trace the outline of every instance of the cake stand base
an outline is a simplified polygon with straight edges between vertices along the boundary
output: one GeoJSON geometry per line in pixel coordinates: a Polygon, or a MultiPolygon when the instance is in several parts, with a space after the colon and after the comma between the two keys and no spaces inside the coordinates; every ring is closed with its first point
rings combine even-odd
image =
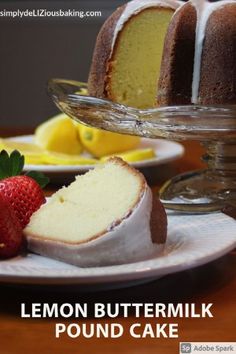
{"type": "Polygon", "coordinates": [[[160,190],[160,197],[165,206],[170,209],[188,212],[203,212],[220,210],[227,205],[231,205],[236,207],[236,144],[227,144],[216,142],[204,144],[208,153],[201,158],[208,164],[208,169],[185,173],[177,176],[165,183],[160,190]]]}

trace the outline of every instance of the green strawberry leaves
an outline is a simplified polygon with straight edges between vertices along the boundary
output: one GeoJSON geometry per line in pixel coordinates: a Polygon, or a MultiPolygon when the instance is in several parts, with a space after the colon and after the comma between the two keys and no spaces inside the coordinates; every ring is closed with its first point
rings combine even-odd
{"type": "Polygon", "coordinates": [[[4,149],[2,152],[1,150],[0,157],[0,179],[2,179],[8,176],[9,163],[8,162],[8,155],[6,151],[4,149]]]}
{"type": "Polygon", "coordinates": [[[22,172],[24,165],[25,160],[24,156],[20,154],[17,150],[14,150],[10,155],[9,159],[10,163],[10,171],[12,176],[18,175],[22,172]]]}
{"type": "Polygon", "coordinates": [[[25,174],[25,175],[32,178],[33,179],[39,184],[42,189],[49,183],[49,178],[42,173],[37,171],[30,171],[25,174]]]}
{"type": "Polygon", "coordinates": [[[9,156],[8,153],[4,150],[3,149],[0,153],[0,179],[7,178],[7,177],[19,175],[22,171],[24,164],[24,156],[22,156],[19,152],[15,150],[9,156]]]}
{"type": "MultiPolygon", "coordinates": [[[[15,150],[10,154],[9,154],[4,150],[3,149],[0,153],[0,180],[6,178],[19,175],[22,173],[24,165],[25,160],[23,155],[21,155],[19,151],[15,150]]],[[[32,178],[39,184],[41,188],[44,188],[49,182],[49,178],[44,175],[43,173],[34,171],[29,171],[31,172],[26,173],[26,175],[32,178]]]]}

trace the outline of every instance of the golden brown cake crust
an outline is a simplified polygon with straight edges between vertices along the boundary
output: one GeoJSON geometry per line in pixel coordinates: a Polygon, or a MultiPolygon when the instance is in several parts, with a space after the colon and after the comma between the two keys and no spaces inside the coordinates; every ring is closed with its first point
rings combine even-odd
{"type": "Polygon", "coordinates": [[[213,12],[208,20],[202,57],[201,76],[199,92],[199,103],[204,104],[236,104],[236,2],[233,4],[226,4],[213,12]]]}
{"type": "MultiPolygon", "coordinates": [[[[166,212],[164,207],[157,196],[152,192],[152,209],[151,213],[150,226],[152,242],[156,244],[165,244],[167,237],[167,217],[166,212]]],[[[99,237],[106,234],[108,230],[104,230],[104,231],[97,234],[92,237],[85,242],[69,243],[71,242],[56,241],[52,238],[48,237],[47,239],[44,239],[44,242],[50,241],[57,242],[61,244],[65,243],[66,244],[77,245],[87,243],[98,238],[99,237]]],[[[37,240],[41,240],[40,236],[28,231],[23,233],[25,236],[37,240]]],[[[117,220],[117,223],[113,225],[113,227],[117,226],[125,219],[120,219],[122,220],[117,220]]],[[[126,215],[126,218],[130,216],[126,215]]],[[[129,212],[132,213],[132,210],[129,212]]]]}
{"type": "MultiPolygon", "coordinates": [[[[118,164],[129,171],[129,172],[140,179],[140,188],[138,196],[133,205],[131,205],[130,209],[129,214],[125,215],[122,219],[117,220],[113,225],[113,227],[117,226],[122,223],[124,219],[128,218],[134,209],[139,203],[144,194],[147,187],[147,184],[143,174],[136,169],[131,166],[119,157],[114,156],[116,157],[112,157],[107,161],[113,162],[116,164],[118,164]]],[[[68,244],[79,244],[89,242],[96,239],[101,236],[107,233],[107,229],[104,230],[94,235],[88,239],[86,241],[74,243],[66,242],[68,244]]],[[[41,237],[29,231],[26,226],[26,231],[24,231],[24,235],[36,239],[41,239],[41,237]]],[[[54,241],[54,237],[49,237],[44,241],[54,241]]],[[[60,243],[65,243],[62,241],[60,241],[60,243]]]]}
{"type": "MultiPolygon", "coordinates": [[[[201,60],[200,84],[198,95],[198,104],[236,104],[236,58],[236,3],[225,4],[212,12],[208,20],[205,35],[201,60]]],[[[192,99],[193,67],[194,61],[197,15],[195,7],[190,3],[186,3],[173,17],[166,36],[157,95],[157,103],[159,106],[168,105],[173,105],[192,104],[192,99]]]]}
{"type": "MultiPolygon", "coordinates": [[[[116,53],[116,50],[119,45],[120,39],[120,33],[118,34],[113,49],[112,44],[114,33],[115,28],[121,16],[125,10],[127,3],[117,9],[105,22],[100,31],[97,38],[96,42],[91,66],[88,81],[88,91],[90,95],[95,97],[102,98],[107,98],[115,102],[116,98],[111,90],[110,83],[110,77],[112,76],[113,64],[116,53]]],[[[159,6],[151,6],[142,10],[130,17],[127,23],[129,23],[142,13],[151,9],[158,11],[161,7],[162,11],[170,11],[171,7],[166,7],[159,4],[159,6]]]]}
{"type": "Polygon", "coordinates": [[[196,10],[190,3],[187,3],[174,15],[167,32],[165,41],[162,61],[157,93],[157,103],[159,106],[168,105],[173,105],[190,104],[192,95],[193,64],[194,60],[195,38],[195,30],[197,21],[196,10]]]}
{"type": "MultiPolygon", "coordinates": [[[[107,66],[106,75],[104,78],[103,82],[105,83],[104,92],[104,98],[107,98],[114,102],[116,101],[116,97],[115,96],[113,91],[112,93],[111,82],[110,78],[111,78],[113,74],[114,64],[116,56],[116,51],[119,46],[121,39],[120,33],[119,33],[116,39],[113,51],[111,58],[107,62],[107,66]]],[[[159,11],[161,7],[162,12],[166,11],[167,12],[168,12],[172,9],[168,7],[162,7],[160,4],[157,8],[157,6],[151,6],[147,8],[144,9],[136,14],[133,14],[126,23],[131,23],[141,14],[147,11],[150,11],[150,9],[153,11],[159,11]]],[[[174,10],[172,8],[173,12],[174,14],[174,10]]]]}
{"type": "Polygon", "coordinates": [[[164,207],[157,196],[153,193],[152,192],[153,197],[153,201],[152,208],[150,224],[151,234],[153,243],[162,244],[166,243],[167,233],[167,217],[166,212],[164,207]]]}
{"type": "MultiPolygon", "coordinates": [[[[160,201],[157,195],[155,195],[152,191],[152,208],[150,221],[150,225],[151,235],[153,243],[159,244],[163,244],[166,242],[167,234],[167,217],[165,209],[163,205],[160,201]]],[[[118,157],[114,157],[110,159],[110,160],[120,164],[126,168],[132,173],[142,179],[142,187],[140,191],[140,195],[139,202],[143,194],[146,187],[146,181],[142,173],[132,167],[118,157]]],[[[123,220],[119,220],[118,225],[121,221],[123,220]]]]}
{"type": "Polygon", "coordinates": [[[124,10],[125,10],[126,4],[117,9],[105,22],[100,31],[97,38],[91,66],[88,81],[88,91],[90,95],[100,98],[106,98],[105,86],[106,84],[106,78],[108,67],[107,67],[112,47],[113,34],[118,21],[124,10]]]}
{"type": "MultiPolygon", "coordinates": [[[[164,244],[166,240],[167,234],[167,218],[165,210],[163,206],[159,200],[156,195],[152,194],[152,209],[150,221],[150,225],[151,235],[153,243],[160,244],[164,244]]],[[[132,174],[136,176],[141,180],[140,189],[138,197],[134,203],[130,208],[129,214],[125,215],[125,217],[121,219],[116,221],[112,226],[115,227],[122,223],[122,221],[129,217],[132,213],[135,208],[139,203],[148,187],[145,179],[142,173],[137,170],[118,157],[113,157],[107,160],[120,165],[128,170],[132,174]]],[[[107,233],[107,229],[95,235],[87,240],[82,242],[72,243],[68,242],[65,244],[78,245],[82,243],[86,243],[96,239],[101,236],[107,233]]],[[[42,238],[26,229],[28,231],[24,231],[24,235],[32,239],[39,240],[42,238]]],[[[50,241],[54,241],[54,239],[49,237],[46,239],[44,239],[44,242],[50,241]]],[[[66,242],[59,241],[57,241],[62,244],[66,242]]]]}

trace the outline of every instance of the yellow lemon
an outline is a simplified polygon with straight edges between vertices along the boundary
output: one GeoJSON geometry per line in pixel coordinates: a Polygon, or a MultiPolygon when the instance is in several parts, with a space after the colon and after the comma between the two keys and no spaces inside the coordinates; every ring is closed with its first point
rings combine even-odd
{"type": "Polygon", "coordinates": [[[63,114],[59,114],[43,123],[36,128],[35,135],[35,143],[43,149],[46,150],[51,151],[68,154],[80,154],[82,150],[82,146],[79,139],[78,131],[75,126],[73,122],[67,115],[63,114]]]}
{"type": "Polygon", "coordinates": [[[43,157],[43,150],[35,144],[34,143],[20,142],[15,141],[10,139],[0,139],[0,150],[5,150],[9,153],[10,153],[14,150],[18,150],[25,158],[25,163],[28,164],[42,164],[43,162],[42,155],[43,157]]]}
{"type": "Polygon", "coordinates": [[[48,151],[44,153],[43,159],[45,163],[55,165],[93,165],[99,163],[99,160],[94,159],[85,157],[80,155],[73,155],[60,153],[50,152],[48,151]]]}
{"type": "Polygon", "coordinates": [[[75,93],[79,95],[86,96],[88,95],[88,91],[87,87],[81,87],[79,91],[75,92],[75,93]]]}
{"type": "Polygon", "coordinates": [[[79,124],[78,129],[80,137],[80,141],[85,148],[87,150],[94,156],[99,158],[105,155],[111,154],[115,154],[119,153],[136,148],[140,142],[140,138],[138,137],[113,133],[106,131],[94,128],[89,127],[79,124]]]}
{"type": "Polygon", "coordinates": [[[110,155],[109,156],[105,156],[99,160],[101,160],[101,162],[105,162],[106,161],[113,156],[116,156],[122,158],[124,161],[129,162],[136,162],[150,159],[155,158],[156,155],[154,150],[150,148],[147,148],[143,149],[137,149],[129,151],[123,153],[110,155]]]}

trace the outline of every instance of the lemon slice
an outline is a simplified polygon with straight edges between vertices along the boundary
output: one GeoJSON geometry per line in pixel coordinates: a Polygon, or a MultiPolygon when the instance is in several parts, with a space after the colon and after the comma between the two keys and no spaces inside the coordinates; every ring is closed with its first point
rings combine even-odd
{"type": "Polygon", "coordinates": [[[48,164],[57,165],[93,165],[98,163],[101,161],[92,158],[88,158],[80,155],[73,155],[60,153],[50,152],[48,151],[44,153],[43,158],[44,162],[48,164]]]}
{"type": "Polygon", "coordinates": [[[0,139],[0,150],[5,150],[9,153],[10,153],[14,150],[18,150],[25,158],[25,163],[28,164],[42,164],[43,162],[42,155],[43,157],[43,150],[35,144],[31,143],[22,142],[18,142],[10,139],[0,139]]]}
{"type": "Polygon", "coordinates": [[[77,127],[79,134],[81,143],[85,149],[89,152],[94,156],[98,158],[111,154],[122,153],[128,150],[137,148],[140,142],[140,138],[135,136],[124,135],[110,132],[94,128],[88,127],[84,125],[77,123],[77,127]]]}
{"type": "Polygon", "coordinates": [[[88,89],[85,87],[81,87],[80,90],[76,91],[75,93],[79,95],[84,95],[84,96],[88,95],[88,89]]]}
{"type": "Polygon", "coordinates": [[[60,153],[71,154],[77,155],[81,153],[82,149],[83,149],[79,139],[79,135],[77,130],[72,120],[67,115],[63,113],[55,116],[38,126],[35,131],[35,143],[43,149],[46,150],[60,153]]]}
{"type": "Polygon", "coordinates": [[[144,148],[146,149],[137,149],[128,151],[123,153],[110,155],[102,157],[100,160],[100,161],[104,162],[106,161],[113,156],[116,156],[122,158],[124,161],[129,162],[136,162],[151,159],[156,157],[155,151],[153,149],[149,148],[144,148]]]}

